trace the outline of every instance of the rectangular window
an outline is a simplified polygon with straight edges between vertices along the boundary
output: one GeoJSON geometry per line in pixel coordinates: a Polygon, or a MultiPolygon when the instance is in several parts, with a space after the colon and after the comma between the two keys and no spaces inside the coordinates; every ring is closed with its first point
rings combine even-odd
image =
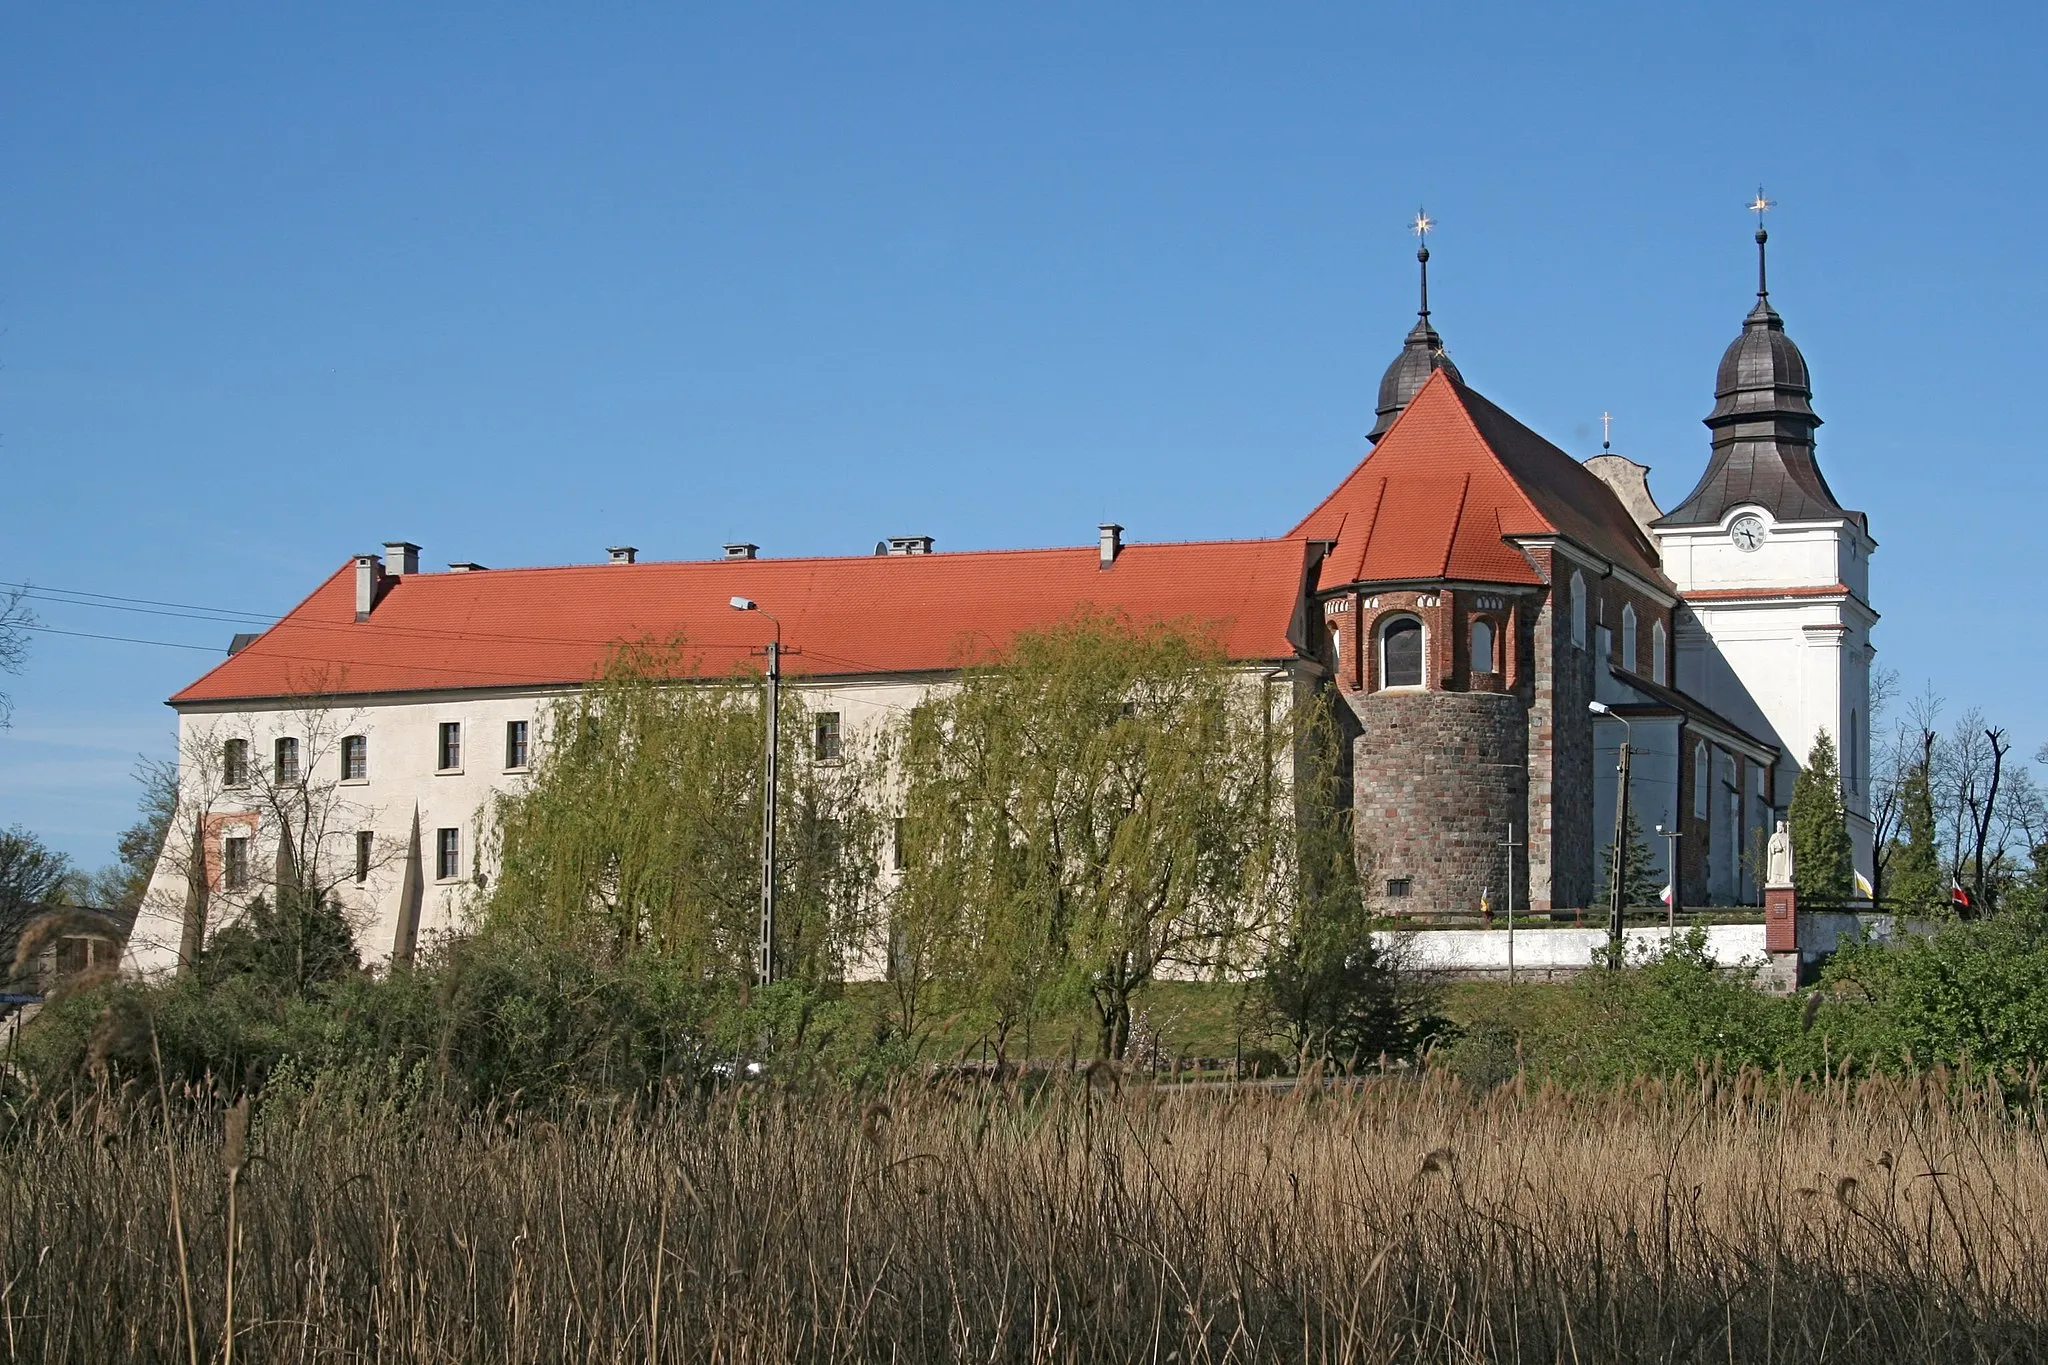
{"type": "Polygon", "coordinates": [[[367,737],[359,735],[352,735],[343,737],[341,749],[343,779],[350,781],[367,780],[367,737]]]}
{"type": "Polygon", "coordinates": [[[226,890],[241,890],[247,886],[249,874],[248,861],[248,839],[244,837],[229,837],[224,839],[222,864],[223,884],[226,890]]]}
{"type": "Polygon", "coordinates": [[[361,831],[356,834],[354,880],[359,884],[367,881],[373,860],[374,846],[374,833],[369,831],[361,831]]]}
{"type": "Polygon", "coordinates": [[[461,724],[456,722],[444,722],[438,726],[437,767],[440,771],[460,770],[462,764],[462,747],[461,724]]]}
{"type": "Polygon", "coordinates": [[[295,738],[284,737],[276,740],[274,748],[274,770],[276,782],[281,785],[293,784],[299,780],[299,741],[295,738]]]}
{"type": "Polygon", "coordinates": [[[523,720],[507,722],[505,741],[505,768],[518,769],[527,767],[529,763],[528,722],[523,720]]]}
{"type": "Polygon", "coordinates": [[[248,741],[240,738],[227,740],[223,747],[223,782],[228,787],[242,787],[248,784],[249,772],[248,741]]]}
{"type": "Polygon", "coordinates": [[[460,875],[460,831],[456,828],[441,828],[436,831],[436,876],[441,881],[456,880],[460,875]]]}
{"type": "Polygon", "coordinates": [[[902,818],[897,818],[893,821],[891,851],[891,865],[893,870],[903,871],[907,866],[905,843],[905,833],[906,821],[902,818]]]}
{"type": "Polygon", "coordinates": [[[814,717],[814,757],[819,761],[835,761],[841,757],[841,718],[838,712],[819,712],[814,717]]]}
{"type": "Polygon", "coordinates": [[[1412,882],[1409,877],[1387,879],[1387,897],[1392,898],[1406,898],[1410,896],[1412,888],[1412,882]]]}

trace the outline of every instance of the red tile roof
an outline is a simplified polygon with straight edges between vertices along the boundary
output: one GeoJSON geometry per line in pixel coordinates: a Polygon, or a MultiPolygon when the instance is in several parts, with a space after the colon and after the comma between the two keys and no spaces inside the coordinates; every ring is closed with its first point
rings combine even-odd
{"type": "Polygon", "coordinates": [[[781,618],[789,672],[819,677],[942,670],[1003,646],[1018,631],[1063,619],[1083,604],[1124,611],[1139,621],[1191,621],[1214,628],[1231,657],[1242,660],[1290,658],[1296,652],[1288,637],[1302,596],[1308,546],[1298,539],[1127,545],[1111,569],[1101,570],[1096,547],[897,556],[603,565],[408,575],[391,582],[366,623],[354,621],[354,565],[346,564],[258,639],[172,698],[173,704],[317,693],[350,694],[577,683],[591,678],[615,642],[683,633],[711,675],[740,665],[771,636],[770,622],[730,608],[731,596],[747,596],[781,618]]]}
{"type": "Polygon", "coordinates": [[[1541,581],[1534,567],[1507,538],[1560,535],[1668,589],[1654,546],[1606,484],[1575,460],[1442,369],[1432,375],[1387,433],[1350,475],[1290,534],[1338,542],[1322,578],[1324,584],[1443,578],[1533,585],[1541,581]]]}

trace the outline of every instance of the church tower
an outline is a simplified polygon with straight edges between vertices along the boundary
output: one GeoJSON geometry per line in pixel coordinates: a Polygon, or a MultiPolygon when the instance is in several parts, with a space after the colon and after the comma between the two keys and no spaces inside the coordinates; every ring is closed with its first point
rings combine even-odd
{"type": "MultiPolygon", "coordinates": [[[[1704,421],[1711,433],[1711,456],[1700,482],[1678,507],[1652,524],[1665,570],[1683,598],[1675,634],[1677,687],[1782,748],[1772,792],[1726,793],[1729,811],[1753,810],[1760,796],[1781,810],[1819,732],[1825,730],[1838,745],[1855,867],[1867,880],[1873,873],[1873,841],[1869,810],[1870,632],[1878,617],[1869,604],[1868,564],[1875,546],[1863,513],[1843,509],[1818,468],[1809,368],[1768,297],[1763,212],[1770,204],[1759,194],[1757,302],[1719,362],[1714,409],[1704,421]]],[[[1724,832],[1720,860],[1752,856],[1758,831],[1724,832]]]]}

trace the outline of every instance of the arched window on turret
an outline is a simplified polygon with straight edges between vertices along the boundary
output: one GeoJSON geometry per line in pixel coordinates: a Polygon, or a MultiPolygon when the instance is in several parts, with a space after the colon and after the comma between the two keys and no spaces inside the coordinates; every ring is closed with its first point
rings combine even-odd
{"type": "Polygon", "coordinates": [[[1382,688],[1419,687],[1423,684],[1424,664],[1424,629],[1421,621],[1413,616],[1396,616],[1380,628],[1380,678],[1382,688]]]}
{"type": "Polygon", "coordinates": [[[1696,818],[1705,819],[1708,813],[1709,764],[1708,748],[1704,741],[1698,741],[1694,748],[1692,777],[1694,814],[1696,818]]]}
{"type": "Polygon", "coordinates": [[[1586,588],[1583,575],[1575,569],[1570,582],[1570,602],[1572,643],[1582,649],[1587,646],[1587,621],[1586,588]]]}
{"type": "Polygon", "coordinates": [[[1661,620],[1653,621],[1652,640],[1652,680],[1661,685],[1668,684],[1667,639],[1665,628],[1661,620]]]}
{"type": "Polygon", "coordinates": [[[1470,634],[1470,671],[1474,673],[1489,673],[1496,672],[1494,653],[1495,646],[1493,625],[1485,619],[1477,619],[1472,622],[1470,634]]]}
{"type": "Polygon", "coordinates": [[[1622,668],[1628,672],[1635,673],[1640,671],[1638,650],[1637,617],[1632,604],[1625,604],[1622,613],[1622,668]]]}

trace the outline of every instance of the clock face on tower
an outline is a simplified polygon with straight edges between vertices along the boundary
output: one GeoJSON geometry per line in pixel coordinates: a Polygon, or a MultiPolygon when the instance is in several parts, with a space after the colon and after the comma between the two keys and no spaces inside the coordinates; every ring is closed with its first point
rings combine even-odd
{"type": "Polygon", "coordinates": [[[1731,524],[1729,532],[1732,541],[1740,549],[1746,552],[1756,551],[1763,544],[1766,533],[1762,520],[1754,515],[1742,515],[1731,524]]]}

